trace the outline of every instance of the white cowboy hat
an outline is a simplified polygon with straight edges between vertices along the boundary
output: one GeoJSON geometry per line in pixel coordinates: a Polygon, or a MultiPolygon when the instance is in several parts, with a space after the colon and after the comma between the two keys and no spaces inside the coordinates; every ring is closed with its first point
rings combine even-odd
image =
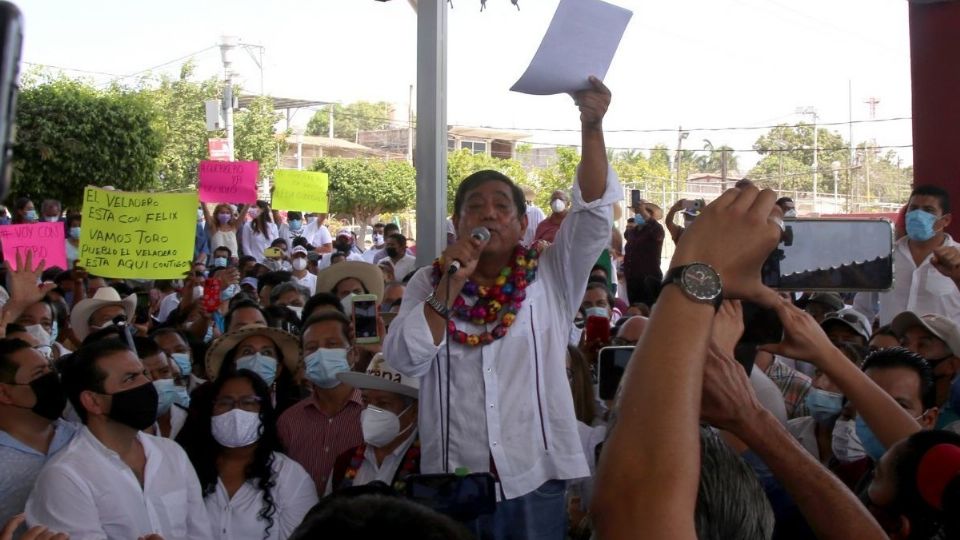
{"type": "Polygon", "coordinates": [[[343,372],[336,375],[341,382],[358,389],[369,389],[386,391],[417,399],[419,395],[419,379],[405,376],[396,371],[387,364],[382,353],[377,353],[371,360],[366,373],[352,372],[343,372]]]}
{"type": "Polygon", "coordinates": [[[362,283],[369,294],[374,294],[377,298],[378,303],[383,296],[384,282],[382,272],[378,266],[370,263],[359,261],[344,261],[325,268],[317,274],[316,292],[332,292],[338,283],[347,278],[353,278],[358,280],[362,283]]]}
{"type": "Polygon", "coordinates": [[[117,305],[123,307],[128,322],[133,323],[137,302],[137,298],[135,294],[130,295],[122,299],[114,287],[100,287],[93,297],[79,301],[72,310],[70,321],[72,329],[79,340],[85,339],[90,333],[89,319],[95,311],[103,307],[117,305]]]}

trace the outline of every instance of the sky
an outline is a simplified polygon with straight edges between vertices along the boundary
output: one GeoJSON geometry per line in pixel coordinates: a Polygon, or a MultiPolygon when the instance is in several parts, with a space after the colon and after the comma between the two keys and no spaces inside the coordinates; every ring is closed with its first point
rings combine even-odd
{"type": "MultiPolygon", "coordinates": [[[[852,88],[852,119],[859,121],[871,118],[865,99],[878,97],[877,119],[911,117],[908,5],[904,0],[675,0],[668,1],[609,0],[635,13],[605,80],[614,97],[605,121],[608,148],[649,148],[659,143],[676,148],[678,126],[692,130],[683,147],[702,150],[705,141],[747,151],[765,129],[703,130],[698,128],[752,127],[801,121],[797,107],[815,106],[822,123],[842,123],[832,127],[848,139],[849,84],[852,88]]],[[[416,15],[406,0],[166,0],[162,2],[143,0],[18,0],[25,19],[24,62],[72,69],[66,73],[102,83],[154,67],[153,73],[178,73],[183,58],[193,55],[200,77],[223,76],[217,44],[221,35],[237,35],[243,43],[263,46],[263,90],[270,95],[347,103],[358,100],[393,102],[405,119],[410,85],[416,83],[416,15]]],[[[479,0],[454,0],[449,15],[448,52],[448,124],[521,129],[533,144],[577,144],[580,117],[569,96],[529,96],[508,91],[535,53],[559,0],[519,0],[519,11],[506,0],[487,0],[487,9],[481,13],[479,0]]],[[[855,123],[853,140],[875,139],[880,146],[912,145],[910,120],[855,123]]],[[[260,92],[261,71],[250,57],[242,54],[235,61],[241,84],[251,92],[260,92]]],[[[737,152],[744,170],[759,158],[753,153],[737,152]]],[[[301,110],[293,119],[294,124],[305,125],[313,111],[301,110]]],[[[912,163],[911,148],[896,149],[906,165],[912,163]]]]}

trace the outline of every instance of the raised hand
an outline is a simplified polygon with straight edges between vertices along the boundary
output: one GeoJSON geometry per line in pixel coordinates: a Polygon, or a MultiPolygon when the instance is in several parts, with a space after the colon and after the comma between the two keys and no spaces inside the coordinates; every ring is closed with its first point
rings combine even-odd
{"type": "Polygon", "coordinates": [[[763,410],[753,390],[745,371],[742,366],[717,347],[713,346],[708,349],[703,376],[703,392],[701,400],[701,418],[713,426],[736,433],[741,426],[763,410]]]}
{"type": "Polygon", "coordinates": [[[48,292],[57,286],[53,283],[45,283],[37,285],[45,266],[45,261],[41,260],[37,266],[33,267],[33,256],[32,251],[27,251],[24,259],[18,251],[16,255],[16,270],[12,269],[9,261],[5,263],[9,274],[10,300],[7,306],[7,310],[14,319],[25,309],[31,305],[43,299],[48,292]]]}
{"type": "Polygon", "coordinates": [[[761,345],[761,350],[782,356],[807,361],[822,368],[821,363],[830,357],[835,348],[828,338],[823,330],[813,317],[801,309],[793,305],[789,299],[781,299],[774,307],[782,323],[784,330],[784,337],[780,344],[761,345]]]}
{"type": "Polygon", "coordinates": [[[941,246],[934,249],[933,256],[931,263],[940,273],[956,282],[960,283],[960,248],[949,246],[941,246]]]}
{"type": "Polygon", "coordinates": [[[590,75],[589,80],[591,87],[590,89],[577,92],[574,95],[574,100],[581,113],[581,122],[583,127],[589,128],[600,129],[602,125],[602,121],[611,102],[611,91],[597,78],[590,75]]]}
{"type": "Polygon", "coordinates": [[[724,353],[732,356],[735,347],[744,333],[743,312],[740,300],[725,300],[714,318],[711,338],[713,343],[718,349],[724,353]]]}

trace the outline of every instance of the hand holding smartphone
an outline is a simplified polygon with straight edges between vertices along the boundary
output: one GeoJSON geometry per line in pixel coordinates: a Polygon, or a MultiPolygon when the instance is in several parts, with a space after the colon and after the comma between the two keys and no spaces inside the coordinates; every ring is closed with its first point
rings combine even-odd
{"type": "Polygon", "coordinates": [[[354,295],[352,305],[352,316],[357,344],[376,344],[381,342],[381,336],[379,335],[377,296],[372,294],[354,295]]]}

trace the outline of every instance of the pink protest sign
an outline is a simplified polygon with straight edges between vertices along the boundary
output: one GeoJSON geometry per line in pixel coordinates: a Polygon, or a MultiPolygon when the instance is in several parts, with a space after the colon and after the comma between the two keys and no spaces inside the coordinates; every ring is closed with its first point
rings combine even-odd
{"type": "Polygon", "coordinates": [[[12,268],[16,268],[17,253],[25,261],[27,251],[33,251],[33,257],[32,261],[35,267],[41,260],[46,261],[45,268],[58,267],[62,269],[67,269],[64,231],[64,224],[60,222],[40,222],[42,223],[0,226],[0,239],[4,260],[8,262],[12,268]]]}
{"type": "Polygon", "coordinates": [[[201,202],[218,203],[230,203],[251,204],[257,201],[256,186],[259,169],[258,162],[254,161],[201,161],[199,169],[199,197],[201,202]]]}

